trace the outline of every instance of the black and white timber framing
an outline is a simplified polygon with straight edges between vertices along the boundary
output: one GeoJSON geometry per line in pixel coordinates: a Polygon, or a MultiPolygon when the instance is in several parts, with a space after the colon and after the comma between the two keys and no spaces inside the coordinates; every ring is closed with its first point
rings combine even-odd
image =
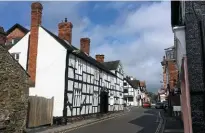
{"type": "Polygon", "coordinates": [[[122,65],[120,61],[121,60],[115,60],[117,61],[112,61],[104,62],[103,65],[105,66],[113,73],[117,76],[115,84],[116,88],[116,91],[117,89],[119,94],[115,95],[114,100],[115,101],[117,101],[117,104],[115,104],[114,109],[110,109],[114,111],[117,110],[123,110],[123,106],[124,102],[123,97],[124,97],[123,92],[124,88],[123,85],[123,81],[124,73],[122,65]]]}
{"type": "Polygon", "coordinates": [[[135,88],[133,86],[131,82],[131,80],[126,77],[126,79],[125,77],[123,82],[124,90],[124,103],[126,103],[128,105],[133,105],[134,103],[134,93],[135,95],[134,90],[135,88]]]}
{"type": "Polygon", "coordinates": [[[102,102],[106,102],[104,101],[100,101],[101,95],[102,90],[108,93],[108,111],[112,111],[119,110],[120,99],[119,99],[122,94],[122,90],[123,90],[119,83],[118,79],[116,76],[104,71],[90,63],[78,57],[71,53],[69,53],[67,59],[67,73],[68,73],[66,78],[67,80],[67,85],[65,93],[65,107],[63,111],[68,110],[65,112],[67,116],[78,116],[83,115],[100,113],[100,109],[102,102]],[[117,109],[113,109],[117,107],[119,108],[117,109]]]}
{"type": "Polygon", "coordinates": [[[109,111],[114,111],[123,110],[123,80],[118,80],[124,76],[119,76],[117,72],[115,73],[111,72],[108,67],[101,63],[100,63],[90,56],[75,47],[71,45],[43,27],[41,27],[57,41],[67,49],[66,61],[65,70],[65,86],[64,95],[63,116],[66,120],[67,117],[75,117],[85,115],[90,115],[98,113],[106,113],[109,111]]]}

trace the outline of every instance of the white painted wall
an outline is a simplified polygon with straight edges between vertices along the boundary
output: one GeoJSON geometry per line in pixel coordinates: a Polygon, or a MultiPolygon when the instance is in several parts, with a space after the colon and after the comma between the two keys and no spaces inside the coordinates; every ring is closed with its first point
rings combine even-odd
{"type": "Polygon", "coordinates": [[[124,95],[125,101],[127,105],[132,105],[133,107],[134,103],[134,100],[136,100],[134,97],[134,88],[125,80],[124,79],[124,83],[126,83],[126,85],[124,85],[124,89],[127,89],[128,91],[128,93],[124,93],[124,95]],[[131,101],[127,99],[129,99],[128,96],[130,96],[134,99],[131,101]]]}
{"type": "Polygon", "coordinates": [[[186,57],[186,49],[185,34],[185,27],[183,26],[179,26],[181,27],[174,27],[173,30],[174,34],[176,38],[176,40],[177,40],[175,45],[177,54],[176,55],[177,65],[179,70],[181,70],[182,59],[185,55],[186,57]]]}
{"type": "Polygon", "coordinates": [[[27,57],[28,47],[28,43],[30,32],[28,32],[20,41],[9,50],[9,53],[19,53],[19,63],[26,71],[27,61],[27,57]]]}
{"type": "MultiPolygon", "coordinates": [[[[36,86],[34,87],[29,88],[29,95],[31,96],[35,96],[35,95],[44,97],[49,98],[55,97],[54,98],[54,105],[53,116],[62,116],[63,107],[64,99],[64,83],[65,67],[66,49],[62,46],[53,38],[45,31],[40,27],[39,26],[38,53],[37,57],[36,76],[36,86]]],[[[20,55],[19,62],[25,69],[26,67],[27,57],[28,43],[28,39],[29,33],[24,37],[14,46],[8,51],[11,53],[16,52],[20,52],[21,54],[20,55]]]]}
{"type": "Polygon", "coordinates": [[[54,107],[53,116],[62,116],[64,101],[64,87],[65,73],[66,49],[60,44],[43,29],[40,26],[39,30],[38,49],[37,63],[36,76],[36,87],[34,88],[30,88],[30,92],[29,90],[30,95],[35,95],[42,96],[48,98],[54,97],[54,107]]]}
{"type": "Polygon", "coordinates": [[[142,102],[141,104],[141,98],[140,100],[137,98],[141,96],[141,92],[139,88],[137,89],[135,89],[135,97],[134,95],[135,99],[134,102],[134,106],[141,106],[142,102]]]}

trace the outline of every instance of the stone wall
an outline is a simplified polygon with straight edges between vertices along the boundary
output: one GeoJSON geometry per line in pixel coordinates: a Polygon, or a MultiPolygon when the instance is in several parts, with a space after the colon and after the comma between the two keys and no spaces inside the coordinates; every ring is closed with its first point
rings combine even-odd
{"type": "Polygon", "coordinates": [[[185,31],[186,37],[186,47],[187,57],[188,73],[190,92],[190,100],[192,120],[193,133],[204,133],[205,129],[205,122],[204,117],[205,119],[205,114],[204,110],[205,106],[204,95],[205,91],[203,70],[202,49],[202,39],[201,41],[202,36],[200,32],[199,21],[201,18],[202,13],[204,14],[205,12],[202,7],[205,3],[202,1],[190,1],[186,1],[185,4],[185,9],[186,19],[185,23],[186,27],[185,31]]]}
{"type": "Polygon", "coordinates": [[[6,133],[21,133],[26,126],[27,110],[28,103],[29,79],[28,81],[29,76],[13,57],[1,46],[0,47],[0,128],[5,128],[3,132],[6,133]]]}

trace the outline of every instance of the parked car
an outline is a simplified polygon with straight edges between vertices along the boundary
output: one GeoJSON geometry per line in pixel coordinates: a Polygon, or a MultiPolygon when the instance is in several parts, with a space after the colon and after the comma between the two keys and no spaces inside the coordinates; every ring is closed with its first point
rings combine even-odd
{"type": "Polygon", "coordinates": [[[162,102],[158,102],[158,104],[157,102],[155,108],[158,109],[163,109],[164,108],[164,104],[162,102]]]}
{"type": "Polygon", "coordinates": [[[151,108],[151,104],[148,102],[144,102],[143,104],[143,108],[151,108]]]}
{"type": "Polygon", "coordinates": [[[156,103],[151,103],[151,106],[156,106],[156,103]]]}

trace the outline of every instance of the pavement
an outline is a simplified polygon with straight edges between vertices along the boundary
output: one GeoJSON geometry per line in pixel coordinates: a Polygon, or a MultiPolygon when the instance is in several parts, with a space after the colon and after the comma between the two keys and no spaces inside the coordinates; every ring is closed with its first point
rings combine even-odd
{"type": "Polygon", "coordinates": [[[46,127],[38,129],[28,131],[27,133],[163,133],[161,132],[160,131],[162,126],[162,122],[163,122],[159,115],[160,110],[155,109],[151,108],[152,109],[147,109],[136,107],[132,107],[132,108],[120,113],[115,113],[99,118],[94,118],[81,121],[73,123],[70,123],[66,125],[62,126],[56,126],[46,127]]]}
{"type": "Polygon", "coordinates": [[[164,123],[164,127],[162,128],[164,128],[162,133],[184,133],[183,126],[183,124],[180,117],[171,117],[167,115],[169,114],[165,113],[163,114],[164,116],[164,121],[165,119],[164,123]]]}
{"type": "Polygon", "coordinates": [[[35,128],[27,129],[23,132],[28,133],[55,133],[59,132],[57,133],[62,133],[68,130],[75,129],[80,127],[85,126],[96,123],[100,121],[108,120],[113,118],[121,116],[129,112],[130,110],[131,109],[126,109],[128,110],[113,113],[109,113],[101,116],[87,119],[79,121],[73,122],[74,123],[69,123],[66,125],[60,125],[44,126],[35,128]]]}
{"type": "Polygon", "coordinates": [[[159,110],[153,109],[148,109],[133,107],[130,112],[124,115],[118,117],[103,121],[98,122],[94,124],[66,131],[64,132],[67,133],[159,133],[155,131],[158,129],[159,123],[159,117],[158,119],[159,110]]]}

